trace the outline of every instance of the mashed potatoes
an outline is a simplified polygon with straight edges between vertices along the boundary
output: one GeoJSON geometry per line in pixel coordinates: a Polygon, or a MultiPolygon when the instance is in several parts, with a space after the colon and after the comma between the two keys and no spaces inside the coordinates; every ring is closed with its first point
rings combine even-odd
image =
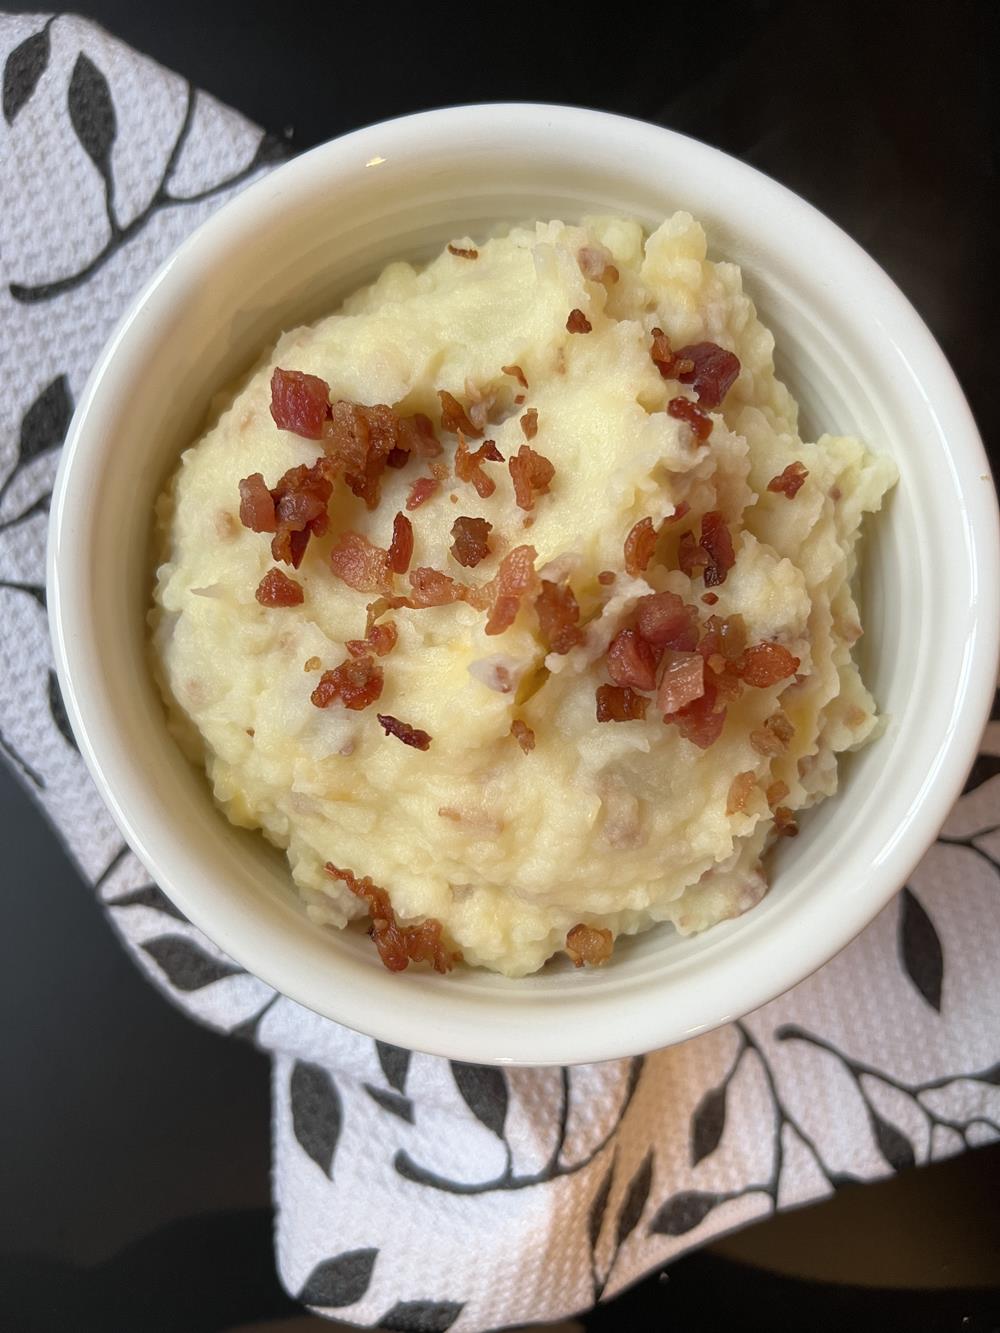
{"type": "MultiPolygon", "coordinates": [[[[634,221],[595,217],[579,227],[543,222],[478,245],[462,238],[423,270],[396,262],[328,319],[288,333],[184,460],[158,505],[160,556],[151,621],[157,671],[179,739],[205,767],[226,816],[286,848],[294,880],[315,920],[341,927],[373,906],[327,863],[382,886],[400,923],[441,922],[441,939],[468,962],[516,976],[537,970],[574,932],[571,957],[602,958],[612,937],[665,921],[688,934],[750,909],[766,890],[761,858],[776,832],[795,832],[793,814],[836,790],[836,753],[862,744],[876,727],[876,708],[851,657],[861,627],[850,587],[862,514],[878,509],[896,471],[854,438],[799,439],[796,404],[773,372],[773,338],[758,320],[735,265],[708,261],[702,227],[679,212],[647,238],[634,221]],[[395,452],[348,463],[325,423],[317,440],[281,428],[275,368],[325,380],[329,403],[386,404],[410,421],[395,452]],[[252,532],[241,520],[240,481],[256,473],[258,498],[292,468],[329,456],[333,488],[298,567],[272,559],[269,512],[252,532]],[[739,359],[728,390],[701,361],[707,342],[739,359]],[[382,656],[366,634],[372,624],[395,626],[396,643],[382,656]],[[646,640],[649,616],[682,607],[671,628],[646,640]],[[351,571],[349,532],[363,535],[367,574],[351,571]],[[510,592],[511,551],[531,547],[520,583],[510,592]],[[343,681],[381,684],[366,707],[343,681]],[[464,528],[472,544],[454,539],[457,518],[487,520],[464,528]],[[254,596],[266,575],[278,596],[254,596]],[[398,513],[413,524],[410,555],[398,513]],[[478,464],[465,456],[492,439],[478,464]]],[[[313,380],[289,377],[284,410],[331,415],[313,380]]]]}

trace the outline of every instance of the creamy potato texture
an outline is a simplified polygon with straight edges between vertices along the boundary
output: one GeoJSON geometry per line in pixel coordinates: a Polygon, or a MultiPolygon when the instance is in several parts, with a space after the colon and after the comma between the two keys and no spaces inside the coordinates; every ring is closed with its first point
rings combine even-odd
{"type": "Polygon", "coordinates": [[[878,509],[896,471],[852,437],[799,438],[796,403],[774,374],[772,336],[759,321],[734,264],[708,261],[702,227],[678,212],[647,237],[634,221],[596,217],[579,226],[543,222],[479,244],[476,259],[446,251],[422,270],[396,262],[328,319],[285,335],[208,432],[188,450],[158,507],[160,556],[151,621],[156,668],[179,739],[206,768],[217,800],[233,823],[258,829],[287,852],[294,880],[315,920],[338,927],[366,913],[365,904],[323,871],[328,861],[384,886],[401,922],[436,918],[465,961],[517,976],[539,969],[578,922],[631,934],[663,921],[691,933],[751,908],[766,890],[761,858],[776,830],[767,792],[784,783],[783,807],[797,812],[836,790],[836,753],[861,745],[876,727],[876,709],[851,656],[860,628],[851,585],[862,515],[878,509]],[[506,462],[483,464],[497,489],[486,499],[452,473],[431,499],[413,511],[413,567],[431,566],[472,585],[493,578],[503,552],[530,542],[542,577],[568,581],[580,606],[584,641],[565,654],[547,653],[530,599],[505,633],[486,635],[486,614],[465,603],[389,612],[399,632],[377,704],[359,711],[310,703],[319,675],[345,661],[345,641],[365,637],[367,595],[332,575],[328,554],[339,533],[353,529],[385,549],[422,461],[383,473],[381,503],[372,511],[342,483],[330,499],[330,532],[311,541],[299,571],[281,565],[304,589],[300,606],[264,607],[254,593],[272,561],[268,539],[239,523],[239,480],[259,471],[271,488],[290,466],[314,463],[322,445],[277,428],[269,410],[274,367],[307,372],[329,383],[330,397],[430,416],[451,466],[456,436],[440,429],[439,389],[490,408],[486,433],[507,461],[525,442],[522,413],[537,410],[535,449],[554,465],[554,478],[529,513],[517,506],[506,462]],[[605,651],[643,594],[675,591],[700,615],[743,616],[749,643],[778,642],[800,661],[795,675],[731,700],[720,739],[703,750],[662,720],[652,693],[645,720],[597,722],[594,691],[609,680],[605,651]],[[666,405],[693,389],[661,375],[649,352],[655,326],[677,347],[708,340],[736,354],[741,367],[703,442],[666,405]],[[722,511],[733,537],[736,562],[716,588],[678,568],[677,537],[709,511],[722,511]],[[492,523],[491,552],[475,569],[462,569],[449,552],[457,516],[480,516],[492,523]],[[625,573],[622,544],[635,524],[648,516],[657,528],[681,507],[684,520],[664,525],[654,558],[638,577],[625,573]],[[776,753],[762,754],[750,738],[780,708],[795,730],[776,753]],[[424,752],[384,733],[375,713],[390,714],[431,735],[424,752]],[[767,485],[794,461],[809,473],[793,499],[767,485]],[[582,249],[608,257],[619,275],[585,276],[582,249]],[[515,718],[534,731],[535,748],[526,754],[510,733],[515,718]],[[748,773],[743,808],[731,810],[734,778],[748,773]],[[570,311],[584,312],[590,332],[568,332],[570,311]],[[521,367],[527,391],[502,366],[521,367]]]}

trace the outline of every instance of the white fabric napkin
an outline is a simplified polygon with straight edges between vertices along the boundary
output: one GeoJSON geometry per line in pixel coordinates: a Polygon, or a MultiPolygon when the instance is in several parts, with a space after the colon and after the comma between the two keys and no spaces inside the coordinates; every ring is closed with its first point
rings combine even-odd
{"type": "Polygon", "coordinates": [[[942,834],[901,894],[851,946],[804,984],[737,1024],[645,1058],[574,1069],[499,1070],[448,1062],[376,1043],[299,1007],[232,963],[178,914],[127,849],[90,783],[68,728],[52,669],[45,621],[44,550],[47,509],[59,446],[89,369],[119,314],[151,272],[218,203],[281,156],[281,147],[233,112],[80,18],[0,15],[3,112],[0,143],[0,746],[60,832],[137,963],[169,998],[203,1023],[253,1040],[272,1053],[277,1266],[288,1290],[321,1312],[355,1323],[402,1330],[472,1330],[561,1317],[613,1295],[647,1271],[719,1233],[837,1189],[995,1140],[1000,1126],[1000,720],[989,724],[979,761],[942,834]]]}

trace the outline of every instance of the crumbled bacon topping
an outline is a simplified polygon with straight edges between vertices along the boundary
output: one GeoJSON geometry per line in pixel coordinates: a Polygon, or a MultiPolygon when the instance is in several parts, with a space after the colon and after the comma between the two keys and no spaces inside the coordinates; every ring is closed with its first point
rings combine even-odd
{"type": "Polygon", "coordinates": [[[799,828],[792,812],[788,807],[778,805],[773,814],[775,830],[778,836],[791,837],[797,836],[799,828]]]}
{"type": "Polygon", "coordinates": [[[619,271],[612,261],[611,252],[602,246],[588,246],[583,247],[578,251],[577,258],[580,269],[584,276],[590,280],[611,283],[617,282],[620,276],[619,271]]]}
{"type": "Polygon", "coordinates": [[[356,659],[347,659],[335,669],[324,672],[311,695],[311,701],[317,708],[327,708],[339,699],[347,709],[358,711],[368,707],[380,697],[383,685],[383,671],[370,655],[356,659]]]}
{"type": "Polygon", "coordinates": [[[736,774],[730,786],[727,798],[726,811],[727,815],[743,812],[751,795],[757,784],[756,774],[750,770],[736,774]]]}
{"type": "Polygon", "coordinates": [[[514,488],[516,504],[523,510],[529,511],[534,507],[535,495],[547,493],[555,474],[555,468],[551,462],[528,445],[521,445],[516,455],[507,461],[514,488]]]}
{"type": "Polygon", "coordinates": [[[685,651],[667,650],[661,662],[661,671],[656,700],[657,709],[665,718],[669,718],[705,695],[706,686],[703,660],[699,654],[685,651]]]}
{"type": "Polygon", "coordinates": [[[719,600],[718,595],[713,592],[708,592],[701,597],[701,601],[706,605],[713,606],[717,604],[719,600]]]}
{"type": "Polygon", "coordinates": [[[409,572],[409,580],[413,596],[405,603],[413,609],[421,609],[450,604],[463,599],[464,587],[446,574],[431,567],[420,567],[409,572]]]}
{"type": "Polygon", "coordinates": [[[481,517],[460,516],[453,522],[451,529],[452,540],[451,553],[457,562],[465,567],[476,567],[490,552],[489,537],[493,525],[481,517]]]}
{"type": "Polygon", "coordinates": [[[396,469],[401,469],[406,466],[409,460],[409,452],[395,445],[389,452],[386,457],[386,465],[391,468],[396,469]]]}
{"type": "Polygon", "coordinates": [[[424,751],[429,749],[431,742],[431,737],[427,732],[413,727],[407,723],[387,714],[378,714],[376,718],[387,734],[396,737],[408,746],[424,751]]]}
{"type": "Polygon", "coordinates": [[[665,591],[641,597],[636,604],[636,617],[638,629],[644,640],[657,648],[688,652],[693,650],[698,642],[697,609],[687,604],[674,592],[665,591]]]}
{"type": "Polygon", "coordinates": [[[288,607],[301,604],[304,600],[304,592],[300,584],[286,575],[276,567],[267,571],[257,588],[255,594],[256,599],[261,605],[269,607],[288,607]]]}
{"type": "Polygon", "coordinates": [[[616,580],[616,575],[614,571],[608,570],[604,570],[598,573],[597,578],[598,583],[604,586],[608,586],[613,585],[616,580]]]}
{"type": "Polygon", "coordinates": [[[582,334],[589,333],[592,329],[592,325],[584,313],[584,312],[575,307],[570,313],[567,319],[566,326],[567,331],[573,334],[582,334]]]}
{"type": "Polygon", "coordinates": [[[277,529],[274,501],[261,473],[257,472],[239,481],[240,505],[240,521],[244,526],[257,533],[274,533],[277,529]]]}
{"type": "Polygon", "coordinates": [[[485,629],[486,635],[496,635],[502,633],[514,623],[523,598],[533,592],[539,581],[533,565],[537,554],[535,549],[527,544],[512,548],[502,559],[495,579],[491,581],[492,604],[485,629]]]}
{"type": "Polygon", "coordinates": [[[725,669],[726,664],[735,662],[744,652],[747,642],[747,632],[745,622],[742,616],[737,613],[724,618],[714,615],[710,616],[705,623],[699,646],[699,651],[705,660],[711,664],[713,657],[719,657],[721,661],[720,671],[725,669]]]}
{"type": "Polygon", "coordinates": [[[676,376],[683,383],[692,385],[700,403],[707,408],[715,408],[720,405],[740,373],[741,366],[738,358],[732,353],[711,342],[702,342],[677,349],[677,359],[693,363],[690,369],[683,370],[676,376]]]}
{"type": "Polygon", "coordinates": [[[392,572],[400,574],[405,573],[409,566],[413,551],[414,542],[413,529],[410,521],[403,513],[399,512],[394,517],[391,542],[387,554],[388,567],[392,572]]]}
{"type": "Polygon", "coordinates": [[[412,483],[405,506],[408,511],[416,510],[430,498],[440,487],[440,481],[433,477],[421,476],[412,483]]]}
{"type": "Polygon", "coordinates": [[[696,543],[693,532],[689,531],[682,534],[678,548],[678,564],[682,571],[690,577],[695,577],[695,571],[704,568],[704,584],[709,588],[721,585],[735,562],[735,553],[731,534],[723,516],[720,511],[710,511],[702,517],[700,541],[696,543]]]}
{"type": "Polygon", "coordinates": [[[697,404],[690,399],[682,396],[678,396],[669,400],[666,411],[671,417],[686,422],[691,429],[697,440],[702,441],[706,440],[712,431],[713,425],[711,417],[697,404]]]}
{"type": "Polygon", "coordinates": [[[321,378],[310,374],[276,368],[271,377],[271,415],[279,429],[290,431],[304,438],[316,440],[322,438],[325,424],[330,412],[329,385],[321,378]]]}
{"type": "Polygon", "coordinates": [[[607,671],[614,684],[647,691],[655,689],[657,658],[652,648],[635,628],[622,628],[615,636],[607,651],[607,671]]]}
{"type": "Polygon", "coordinates": [[[340,534],[330,553],[330,562],[333,573],[349,586],[358,591],[378,593],[385,597],[393,596],[392,574],[390,569],[388,552],[374,545],[363,535],[348,529],[340,534]]]}
{"type": "Polygon", "coordinates": [[[478,259],[479,255],[478,249],[458,247],[450,243],[447,247],[448,252],[454,256],[470,260],[478,259]]]}
{"type": "Polygon", "coordinates": [[[773,756],[783,752],[794,734],[794,729],[786,714],[780,709],[762,723],[762,727],[753,729],[749,737],[752,748],[758,753],[765,756],[773,756]]]}
{"type": "Polygon", "coordinates": [[[786,782],[778,780],[771,783],[768,787],[766,793],[766,799],[769,806],[773,809],[779,805],[789,794],[789,788],[786,782]]]}
{"type": "Polygon", "coordinates": [[[496,488],[496,482],[482,471],[483,461],[504,462],[503,457],[493,440],[487,440],[474,451],[469,451],[463,432],[459,430],[454,464],[456,476],[461,480],[471,482],[481,498],[487,498],[492,495],[496,488]]]}
{"type": "Polygon", "coordinates": [[[536,408],[530,408],[520,417],[520,423],[522,431],[526,439],[530,441],[537,435],[538,425],[538,413],[536,408]]]}
{"type": "Polygon", "coordinates": [[[599,966],[604,964],[612,957],[613,947],[613,936],[611,930],[579,923],[569,931],[566,938],[566,952],[576,968],[586,965],[599,966]]]}
{"type": "Polygon", "coordinates": [[[559,583],[543,579],[535,603],[542,639],[546,643],[548,651],[561,655],[565,654],[582,641],[583,633],[579,626],[579,606],[569,583],[559,583]]]}
{"type": "Polygon", "coordinates": [[[289,469],[270,492],[274,504],[276,528],[271,544],[272,558],[299,568],[311,535],[321,536],[329,526],[327,508],[333,487],[333,479],[326,459],[320,458],[312,466],[301,465],[289,469]]]}
{"type": "Polygon", "coordinates": [[[442,429],[454,433],[461,432],[472,438],[477,438],[483,434],[483,430],[472,421],[459,401],[449,391],[439,390],[438,395],[442,406],[441,419],[442,429]]]}
{"type": "Polygon", "coordinates": [[[350,890],[366,904],[372,922],[370,932],[384,966],[391,971],[404,971],[410,962],[429,962],[437,973],[447,973],[459,956],[447,949],[442,938],[442,925],[437,919],[429,918],[419,925],[400,925],[397,920],[388,893],[366,877],[359,879],[352,871],[340,869],[328,862],[324,868],[329,878],[344,882],[350,890]]]}
{"type": "Polygon", "coordinates": [[[734,664],[734,670],[746,684],[758,688],[767,688],[795,674],[801,661],[782,645],[770,641],[746,648],[734,664]]]}
{"type": "Polygon", "coordinates": [[[655,551],[658,535],[651,518],[647,516],[636,523],[627,535],[624,545],[624,557],[626,572],[634,577],[645,571],[655,551]]]}
{"type": "Polygon", "coordinates": [[[694,369],[694,363],[681,358],[673,351],[669,338],[661,328],[655,326],[651,332],[650,356],[660,373],[664,379],[678,379],[681,373],[694,369]]]}
{"type": "Polygon", "coordinates": [[[376,508],[380,494],[380,480],[391,451],[399,445],[399,417],[386,405],[367,406],[342,400],[332,406],[329,421],[324,431],[324,448],[330,462],[343,470],[345,482],[354,494],[363,499],[370,510],[376,508]]]}
{"type": "Polygon", "coordinates": [[[801,461],[794,461],[786,466],[781,473],[772,478],[767,487],[768,492],[784,494],[788,499],[793,499],[809,475],[808,471],[801,461]]]}
{"type": "Polygon", "coordinates": [[[720,701],[717,685],[706,675],[704,682],[704,693],[669,718],[683,737],[702,749],[708,749],[721,735],[727,715],[725,705],[720,701]]]}
{"type": "Polygon", "coordinates": [[[516,379],[526,392],[529,388],[529,384],[525,375],[521,367],[516,364],[501,366],[502,373],[510,376],[516,379]]]}
{"type": "Polygon", "coordinates": [[[511,724],[511,734],[516,740],[524,753],[530,753],[535,747],[535,732],[520,719],[514,719],[511,724]]]}
{"type": "Polygon", "coordinates": [[[389,621],[381,624],[373,624],[369,629],[365,639],[348,640],[344,645],[352,657],[361,657],[371,653],[381,657],[387,655],[396,645],[398,634],[395,622],[389,621]]]}
{"type": "Polygon", "coordinates": [[[635,693],[631,687],[603,684],[596,689],[596,718],[598,722],[639,720],[644,718],[649,700],[645,696],[635,693]]]}

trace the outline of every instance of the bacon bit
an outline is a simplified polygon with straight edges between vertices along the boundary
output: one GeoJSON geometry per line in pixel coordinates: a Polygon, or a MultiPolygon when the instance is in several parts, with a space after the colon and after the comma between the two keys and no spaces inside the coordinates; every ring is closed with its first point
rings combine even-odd
{"type": "Polygon", "coordinates": [[[664,379],[679,378],[680,374],[694,369],[694,363],[683,359],[673,351],[669,338],[661,328],[654,327],[651,332],[652,341],[650,351],[651,358],[664,379]]]}
{"type": "Polygon", "coordinates": [[[391,542],[387,554],[388,567],[393,573],[404,574],[408,568],[412,557],[414,542],[412,522],[400,511],[394,518],[391,542]]]}
{"type": "Polygon", "coordinates": [[[681,382],[692,385],[700,403],[709,409],[718,407],[739,375],[741,367],[739,359],[732,353],[711,342],[703,342],[681,348],[676,353],[678,359],[692,362],[692,367],[677,375],[681,382]]]}
{"type": "Polygon", "coordinates": [[[391,715],[383,714],[378,714],[377,719],[387,735],[395,736],[408,746],[424,751],[429,749],[431,742],[431,737],[427,732],[415,728],[391,715]]]}
{"type": "Polygon", "coordinates": [[[454,256],[470,260],[478,259],[479,253],[477,249],[457,247],[449,242],[447,248],[448,252],[454,256]]]}
{"type": "Polygon", "coordinates": [[[354,494],[364,500],[369,509],[376,508],[380,495],[380,480],[390,454],[395,448],[406,448],[417,438],[415,429],[411,432],[403,428],[402,420],[391,407],[383,404],[368,406],[342,400],[332,406],[329,420],[323,432],[324,449],[331,464],[343,469],[345,482],[354,494]]]}
{"type": "Polygon", "coordinates": [[[636,523],[627,535],[624,545],[624,556],[626,572],[634,577],[645,571],[655,551],[658,535],[651,518],[647,516],[636,523]]]}
{"type": "Polygon", "coordinates": [[[779,805],[789,794],[789,787],[784,781],[778,780],[769,785],[766,792],[766,799],[768,804],[772,809],[779,805]]]}
{"type": "Polygon", "coordinates": [[[612,957],[613,947],[613,936],[610,929],[594,927],[581,923],[572,928],[567,934],[565,949],[574,966],[579,968],[585,965],[598,966],[605,964],[612,957]]]}
{"type": "Polygon", "coordinates": [[[407,511],[414,511],[427,501],[440,487],[440,482],[437,478],[423,476],[418,478],[412,483],[405,506],[407,511]]]}
{"type": "Polygon", "coordinates": [[[611,252],[602,246],[584,246],[578,251],[577,258],[578,264],[584,276],[590,280],[611,283],[618,282],[620,274],[617,268],[611,261],[611,252]]]}
{"type": "Polygon", "coordinates": [[[514,396],[514,406],[522,406],[526,400],[526,396],[524,393],[520,393],[514,396]]]}
{"type": "Polygon", "coordinates": [[[787,716],[781,709],[764,721],[763,727],[752,730],[749,737],[751,745],[757,753],[766,756],[773,756],[783,752],[794,735],[794,728],[787,716]]]}
{"type": "Polygon", "coordinates": [[[788,499],[793,499],[809,475],[808,471],[801,461],[794,461],[786,466],[782,472],[771,479],[766,488],[768,492],[784,494],[788,499]]]}
{"type": "Polygon", "coordinates": [[[527,754],[534,750],[536,742],[534,731],[519,719],[515,719],[511,724],[510,733],[517,741],[523,752],[527,754]]]}
{"type": "Polygon", "coordinates": [[[413,610],[450,604],[463,599],[464,588],[449,576],[431,567],[421,567],[410,571],[409,580],[414,596],[406,602],[413,610]]]}
{"type": "Polygon", "coordinates": [[[663,657],[656,701],[658,711],[666,718],[670,717],[702,697],[706,691],[703,659],[697,653],[672,650],[668,650],[663,657]]]}
{"type": "Polygon", "coordinates": [[[437,392],[442,406],[441,419],[442,429],[454,433],[461,432],[472,438],[477,438],[483,434],[483,430],[475,425],[469,418],[464,408],[453,395],[446,391],[441,390],[437,392]]]}
{"type": "Polygon", "coordinates": [[[633,687],[637,689],[649,691],[656,687],[656,674],[657,660],[653,650],[636,629],[624,628],[618,632],[607,649],[607,672],[616,685],[633,687]]]}
{"type": "Polygon", "coordinates": [[[735,555],[731,534],[723,516],[720,511],[710,511],[703,516],[701,524],[701,534],[700,545],[710,559],[703,575],[706,588],[721,585],[735,562],[735,555]]]}
{"type": "Polygon", "coordinates": [[[672,524],[677,522],[684,518],[690,510],[690,503],[685,500],[680,502],[675,508],[673,513],[664,520],[664,524],[672,524]]]}
{"type": "Polygon", "coordinates": [[[290,431],[304,438],[317,440],[322,438],[326,421],[330,415],[329,386],[322,378],[309,374],[275,368],[271,378],[271,415],[279,429],[290,431]]]}
{"type": "Polygon", "coordinates": [[[705,679],[703,694],[667,719],[675,724],[683,737],[702,749],[708,749],[719,737],[724,727],[727,714],[725,706],[720,704],[717,687],[711,679],[705,679]]]}
{"type": "Polygon", "coordinates": [[[679,569],[690,578],[695,578],[707,563],[707,556],[696,540],[693,530],[687,530],[680,536],[677,556],[679,569]]]}
{"type": "Polygon", "coordinates": [[[636,616],[639,633],[652,646],[661,650],[667,648],[683,652],[693,652],[698,642],[697,609],[688,605],[674,592],[665,591],[641,597],[636,604],[636,616]]]}
{"type": "Polygon", "coordinates": [[[757,784],[756,774],[751,771],[737,773],[732,782],[727,797],[726,811],[727,815],[743,812],[749,799],[757,784]]]}
{"type": "Polygon", "coordinates": [[[713,592],[708,592],[701,597],[701,602],[712,607],[717,604],[719,599],[717,594],[713,592]]]}
{"type": "Polygon", "coordinates": [[[359,880],[352,871],[340,869],[328,862],[324,868],[329,878],[344,882],[350,891],[365,902],[372,920],[370,932],[384,967],[395,972],[405,970],[410,962],[429,962],[437,973],[448,973],[459,956],[446,948],[443,941],[441,921],[429,917],[420,925],[400,925],[397,920],[388,893],[366,877],[359,880]]]}
{"type": "Polygon", "coordinates": [[[494,441],[488,439],[474,451],[469,451],[463,432],[459,430],[454,464],[456,476],[462,481],[471,482],[481,498],[487,498],[492,495],[496,488],[496,482],[482,471],[481,463],[485,461],[500,462],[504,461],[494,441]]]}
{"type": "Polygon", "coordinates": [[[386,597],[380,597],[367,605],[366,637],[370,638],[377,621],[389,610],[399,609],[408,605],[408,598],[393,595],[386,597]]]}
{"type": "Polygon", "coordinates": [[[493,525],[481,517],[459,516],[451,526],[452,543],[451,553],[457,562],[465,567],[476,567],[490,552],[489,537],[493,525]]]}
{"type": "Polygon", "coordinates": [[[328,526],[327,508],[333,487],[330,465],[325,458],[320,458],[311,466],[302,465],[289,469],[279,480],[276,487],[270,493],[275,508],[276,532],[271,543],[272,559],[299,567],[311,536],[324,534],[328,526]]]}
{"type": "Polygon", "coordinates": [[[304,592],[300,584],[286,575],[276,567],[267,571],[257,588],[255,594],[256,599],[261,605],[269,607],[288,607],[301,604],[304,600],[304,592]]]}
{"type": "Polygon", "coordinates": [[[614,571],[609,570],[605,570],[598,573],[597,578],[598,583],[604,586],[610,586],[614,584],[616,580],[616,575],[614,571]]]}
{"type": "Polygon", "coordinates": [[[790,808],[784,806],[779,806],[774,811],[774,823],[776,834],[780,837],[796,837],[799,831],[799,827],[790,808]]]}
{"type": "Polygon", "coordinates": [[[382,548],[375,546],[362,534],[349,530],[340,534],[330,553],[330,562],[333,573],[350,587],[361,592],[377,592],[388,598],[393,596],[393,588],[388,553],[382,548]]]}
{"type": "Polygon", "coordinates": [[[277,529],[277,524],[273,499],[261,473],[257,472],[239,481],[240,505],[240,521],[246,527],[255,532],[275,533],[277,529]]]}
{"type": "Polygon", "coordinates": [[[558,583],[543,579],[541,583],[541,589],[535,600],[535,607],[543,640],[551,652],[562,655],[567,653],[583,640],[583,632],[579,626],[579,606],[569,583],[558,583]]]}
{"type": "Polygon", "coordinates": [[[516,364],[501,366],[502,373],[514,377],[526,392],[529,388],[529,384],[525,375],[520,366],[516,364]]]}
{"type": "Polygon", "coordinates": [[[555,468],[549,460],[527,445],[521,445],[517,454],[507,461],[514,488],[516,505],[524,510],[529,511],[534,507],[535,494],[546,494],[555,474],[555,468]]]}
{"type": "Polygon", "coordinates": [[[566,330],[572,334],[582,334],[589,333],[592,329],[592,325],[583,312],[579,308],[574,308],[570,313],[566,323],[566,330]]]}
{"type": "Polygon", "coordinates": [[[435,433],[432,422],[425,414],[417,413],[410,417],[402,417],[398,419],[398,447],[409,452],[415,452],[420,456],[427,459],[437,457],[443,452],[443,448],[435,433]]]}
{"type": "Polygon", "coordinates": [[[347,659],[335,669],[324,672],[311,695],[311,701],[317,708],[326,708],[339,699],[350,710],[360,711],[376,701],[382,692],[383,682],[383,671],[369,655],[358,659],[347,659]]]}
{"type": "Polygon", "coordinates": [[[370,628],[365,639],[348,640],[344,645],[352,657],[361,657],[371,652],[378,656],[386,656],[395,646],[398,636],[397,628],[394,622],[389,621],[382,624],[374,624],[370,628]]]}
{"type": "Polygon", "coordinates": [[[699,406],[691,400],[682,396],[671,398],[667,405],[667,413],[673,418],[684,421],[689,425],[697,440],[702,441],[706,440],[712,431],[713,423],[709,415],[699,406]]]}
{"type": "Polygon", "coordinates": [[[386,457],[386,465],[391,468],[396,469],[401,469],[407,465],[410,456],[409,451],[395,445],[389,452],[386,457]]]}
{"type": "Polygon", "coordinates": [[[721,666],[712,668],[718,671],[725,669],[726,665],[739,659],[746,648],[747,634],[745,622],[739,613],[723,618],[713,615],[706,620],[702,637],[699,646],[699,651],[708,663],[715,655],[721,658],[721,666]]]}
{"type": "Polygon", "coordinates": [[[747,684],[756,688],[767,688],[795,674],[801,660],[793,656],[788,649],[777,643],[767,642],[748,647],[734,664],[734,671],[747,684]]]}
{"type": "Polygon", "coordinates": [[[596,718],[598,722],[639,720],[645,718],[648,700],[645,696],[636,693],[629,687],[604,684],[596,689],[596,718]]]}
{"type": "Polygon", "coordinates": [[[303,670],[307,673],[312,672],[319,669],[321,665],[321,659],[317,656],[311,656],[304,664],[303,670]]]}
{"type": "Polygon", "coordinates": [[[523,598],[533,592],[538,581],[534,566],[537,552],[531,545],[522,545],[514,548],[503,557],[495,579],[491,583],[492,605],[485,629],[486,635],[496,635],[502,633],[514,623],[523,598]]]}
{"type": "Polygon", "coordinates": [[[521,429],[526,439],[531,440],[536,436],[538,427],[537,423],[538,415],[537,409],[531,408],[523,414],[520,420],[521,429]]]}

